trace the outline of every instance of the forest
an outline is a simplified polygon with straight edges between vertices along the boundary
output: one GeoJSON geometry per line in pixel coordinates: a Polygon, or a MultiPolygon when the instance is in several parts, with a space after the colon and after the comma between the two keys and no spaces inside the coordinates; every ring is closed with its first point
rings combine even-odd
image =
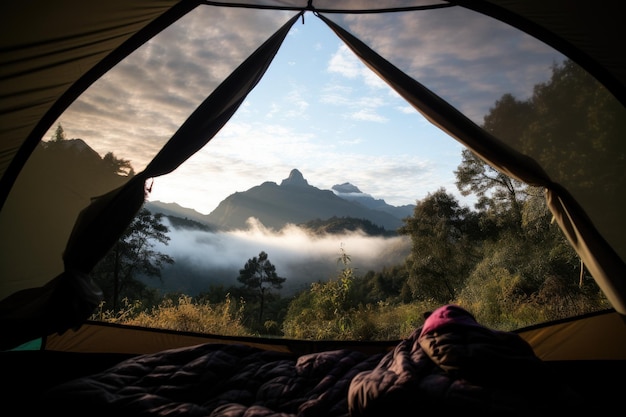
{"type": "MultiPolygon", "coordinates": [[[[243,259],[237,280],[240,285],[210,287],[200,295],[160,294],[139,281],[138,274],[159,277],[162,266],[175,260],[154,250],[151,241],[168,242],[167,227],[162,224],[160,215],[141,210],[126,232],[90,274],[103,291],[104,300],[91,319],[118,323],[214,334],[260,336],[323,340],[393,340],[403,338],[423,322],[424,314],[444,304],[459,304],[472,313],[480,323],[496,329],[510,330],[609,308],[608,302],[552,218],[542,189],[525,184],[498,171],[466,149],[455,173],[457,188],[462,195],[475,197],[476,203],[472,209],[463,205],[442,187],[417,202],[413,213],[396,232],[411,238],[411,251],[403,263],[378,271],[355,271],[349,251],[339,248],[337,254],[337,275],[326,281],[312,282],[309,288],[289,297],[281,297],[280,289],[285,279],[271,262],[271,255],[263,251],[249,259],[243,259]]],[[[536,85],[533,96],[524,101],[507,94],[496,102],[484,119],[483,128],[498,137],[523,143],[530,149],[533,144],[561,131],[557,126],[571,124],[576,134],[590,137],[590,144],[597,148],[614,143],[624,121],[608,119],[603,114],[613,114],[608,107],[613,105],[605,90],[578,67],[567,61],[554,67],[552,77],[546,84],[536,85]]],[[[113,171],[133,171],[128,162],[109,154],[103,159],[113,171]]],[[[573,150],[562,149],[554,155],[554,169],[559,170],[559,158],[574,158],[573,150]]],[[[341,230],[334,218],[329,225],[315,224],[320,234],[341,230]]],[[[62,140],[64,134],[60,125],[56,137],[48,143],[49,148],[62,140]]],[[[352,226],[359,219],[347,219],[352,226]]],[[[580,163],[592,163],[589,157],[580,163]]]]}

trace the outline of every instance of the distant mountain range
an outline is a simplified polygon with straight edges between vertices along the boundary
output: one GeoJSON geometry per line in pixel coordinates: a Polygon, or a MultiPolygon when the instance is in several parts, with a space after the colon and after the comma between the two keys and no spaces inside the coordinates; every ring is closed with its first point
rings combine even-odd
{"type": "Polygon", "coordinates": [[[225,199],[208,216],[189,208],[182,207],[175,203],[147,202],[146,207],[152,212],[199,222],[214,231],[223,231],[248,228],[247,222],[250,217],[256,218],[266,227],[279,230],[288,224],[300,224],[317,220],[326,220],[332,217],[362,219],[392,232],[404,224],[402,219],[413,214],[414,205],[394,206],[387,204],[383,199],[375,199],[369,195],[361,192],[357,187],[349,183],[334,185],[331,190],[322,190],[310,185],[299,170],[293,169],[287,178],[279,185],[274,182],[265,182],[246,191],[233,193],[225,199]]]}
{"type": "Polygon", "coordinates": [[[247,218],[254,217],[267,228],[278,232],[286,243],[277,245],[266,240],[272,231],[260,238],[262,250],[269,250],[269,256],[281,275],[288,278],[282,290],[284,296],[309,287],[311,282],[324,281],[338,274],[337,255],[327,253],[316,244],[302,243],[302,248],[289,246],[290,237],[298,235],[292,229],[282,236],[284,226],[292,224],[309,234],[324,239],[325,245],[337,245],[337,252],[345,238],[350,242],[346,249],[352,258],[351,266],[360,274],[370,270],[379,271],[386,267],[402,264],[409,254],[411,241],[407,236],[396,236],[396,229],[404,224],[402,219],[413,214],[414,205],[395,207],[361,192],[357,187],[348,183],[333,186],[331,190],[322,190],[308,184],[299,170],[294,169],[279,185],[274,182],[265,182],[246,191],[233,193],[225,199],[208,216],[175,203],[147,202],[145,207],[154,213],[166,215],[171,226],[169,245],[160,249],[175,259],[175,264],[164,266],[160,283],[146,277],[145,283],[166,293],[175,292],[196,295],[214,286],[236,286],[238,272],[247,259],[258,254],[258,249],[245,251],[246,244],[235,234],[226,233],[231,230],[250,228],[247,218]],[[358,228],[366,235],[356,240],[348,236],[358,228]],[[370,252],[364,257],[362,245],[370,246],[370,252]]]}
{"type": "Polygon", "coordinates": [[[409,204],[410,205],[395,206],[387,204],[383,199],[374,199],[371,195],[361,192],[359,188],[349,183],[344,183],[342,184],[334,185],[332,188],[336,195],[344,199],[358,203],[370,209],[382,211],[390,214],[395,217],[402,219],[413,215],[415,205],[409,204]]]}
{"type": "MultiPolygon", "coordinates": [[[[176,263],[162,267],[161,278],[139,277],[149,286],[160,291],[196,295],[215,285],[236,286],[239,271],[248,259],[265,249],[281,276],[289,278],[281,292],[287,295],[308,287],[311,283],[337,276],[339,247],[344,248],[352,258],[351,266],[360,274],[370,270],[378,271],[402,263],[410,251],[412,241],[406,236],[394,236],[404,217],[412,215],[413,206],[394,207],[363,193],[356,187],[348,183],[334,186],[332,190],[322,190],[311,186],[295,168],[281,184],[266,182],[247,191],[234,193],[219,204],[208,216],[175,203],[147,202],[145,207],[153,212],[167,215],[170,241],[165,245],[158,245],[155,249],[172,257],[176,263]],[[246,228],[247,217],[255,217],[267,227],[282,233],[265,232],[252,242],[237,233],[219,233],[238,228],[246,228]],[[309,242],[293,244],[291,237],[300,238],[304,235],[316,237],[309,242]],[[297,230],[288,230],[283,234],[281,228],[289,223],[298,225],[297,230]],[[359,227],[364,233],[353,233],[359,227]]],[[[32,192],[14,196],[6,208],[14,210],[30,207],[31,211],[20,214],[29,217],[29,222],[17,224],[19,228],[28,227],[28,233],[41,235],[37,242],[13,241],[19,250],[29,251],[38,259],[48,259],[49,247],[63,247],[66,237],[48,231],[62,223],[70,230],[77,215],[89,202],[89,196],[103,194],[124,184],[128,178],[111,171],[111,166],[81,139],[70,139],[51,143],[43,141],[37,146],[31,158],[36,164],[46,166],[47,177],[43,178],[26,166],[20,177],[32,192]],[[41,211],[41,202],[63,200],[63,205],[52,204],[41,211]]]]}

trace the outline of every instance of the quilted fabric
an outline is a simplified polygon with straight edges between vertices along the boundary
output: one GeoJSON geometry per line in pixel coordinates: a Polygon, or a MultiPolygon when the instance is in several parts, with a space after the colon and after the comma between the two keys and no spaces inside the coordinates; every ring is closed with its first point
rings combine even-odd
{"type": "Polygon", "coordinates": [[[357,351],[335,350],[300,356],[263,350],[244,345],[204,344],[195,346],[164,351],[126,360],[104,372],[74,380],[49,390],[43,399],[47,410],[57,409],[65,415],[118,416],[222,416],[234,417],[277,416],[347,416],[347,391],[351,380],[358,372],[373,368],[380,359],[381,355],[368,356],[357,351]]]}
{"type": "Polygon", "coordinates": [[[575,409],[578,401],[565,384],[549,372],[527,344],[514,333],[494,331],[478,324],[469,313],[457,306],[444,306],[430,314],[423,325],[389,352],[369,355],[355,350],[339,349],[298,356],[270,351],[245,345],[207,344],[169,350],[128,359],[105,371],[58,385],[47,392],[42,400],[47,413],[58,412],[65,416],[137,416],[284,417],[299,416],[358,417],[404,415],[429,412],[439,415],[476,414],[484,416],[541,416],[575,409]]]}
{"type": "Polygon", "coordinates": [[[446,305],[431,313],[423,325],[382,359],[374,369],[362,372],[353,379],[349,392],[349,411],[351,416],[358,417],[406,414],[407,409],[439,415],[526,416],[546,416],[569,409],[574,411],[579,403],[573,392],[536,357],[531,347],[515,333],[495,331],[478,324],[470,313],[455,305],[446,305]]]}

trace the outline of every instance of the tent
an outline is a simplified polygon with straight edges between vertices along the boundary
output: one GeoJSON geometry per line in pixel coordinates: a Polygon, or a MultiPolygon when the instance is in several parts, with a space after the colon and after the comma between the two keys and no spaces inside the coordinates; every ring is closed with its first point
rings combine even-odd
{"type": "MultiPolygon", "coordinates": [[[[10,349],[38,338],[47,337],[46,350],[75,352],[140,353],[207,340],[202,337],[84,323],[98,303],[98,289],[84,278],[122,233],[142,205],[148,180],[170,173],[208,143],[237,110],[249,92],[257,85],[291,27],[303,19],[320,18],[358,57],[421,114],[505,174],[545,189],[548,205],[556,221],[614,308],[606,314],[586,316],[527,331],[525,336],[544,359],[625,360],[626,346],[626,226],[622,211],[626,176],[624,140],[614,141],[597,150],[589,137],[568,135],[537,141],[530,147],[505,137],[496,137],[479,126],[479,119],[459,96],[445,89],[445,84],[427,84],[411,66],[428,34],[419,31],[426,21],[469,36],[462,26],[466,17],[478,18],[483,25],[500,25],[516,29],[560,52],[596,78],[622,106],[612,117],[624,119],[626,102],[626,69],[623,41],[625,37],[618,1],[605,3],[529,0],[390,1],[380,5],[368,1],[248,0],[222,2],[190,0],[115,0],[97,3],[71,0],[52,2],[34,1],[2,3],[0,126],[0,231],[2,235],[0,299],[1,348],[10,349]],[[59,117],[83,92],[105,75],[107,71],[172,24],[201,9],[209,16],[230,13],[273,13],[279,16],[264,38],[251,40],[241,60],[227,67],[221,79],[135,177],[112,188],[96,183],[79,195],[69,189],[60,199],[64,204],[47,209],[38,205],[47,191],[21,188],[32,183],[20,177],[37,145],[59,117]],[[410,55],[394,55],[394,45],[376,43],[380,34],[367,31],[387,18],[398,43],[415,48],[410,55]],[[31,218],[37,213],[46,224],[27,225],[18,219],[31,218]],[[12,203],[20,199],[30,205],[12,203]],[[364,18],[360,26],[355,16],[364,18]]],[[[498,57],[492,57],[493,70],[497,73],[498,57]]],[[[245,34],[244,27],[230,28],[245,34]]]]}

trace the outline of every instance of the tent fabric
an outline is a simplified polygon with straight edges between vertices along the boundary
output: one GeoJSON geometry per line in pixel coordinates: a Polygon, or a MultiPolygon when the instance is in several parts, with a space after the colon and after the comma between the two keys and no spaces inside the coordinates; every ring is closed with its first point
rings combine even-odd
{"type": "Polygon", "coordinates": [[[626,360],[626,323],[620,315],[614,311],[608,311],[591,314],[573,319],[564,320],[548,325],[540,325],[518,330],[519,335],[530,344],[538,357],[545,361],[563,361],[604,360],[609,361],[626,360]]]}
{"type": "MultiPolygon", "coordinates": [[[[80,214],[64,254],[65,271],[60,278],[82,288],[81,281],[89,281],[87,275],[96,264],[108,251],[130,223],[143,204],[147,178],[160,176],[172,171],[185,160],[202,147],[217,133],[230,118],[262,76],[294,22],[299,18],[299,14],[290,19],[282,28],[238,68],[186,121],[147,168],[120,188],[98,198],[80,214]]],[[[97,286],[92,292],[80,293],[57,290],[58,283],[53,281],[47,285],[53,287],[52,293],[43,292],[41,297],[30,289],[10,295],[8,306],[23,317],[15,327],[10,322],[5,326],[11,331],[2,344],[19,344],[43,334],[62,332],[69,328],[77,327],[89,317],[100,301],[97,286]],[[66,312],[62,318],[57,313],[67,310],[59,306],[70,306],[76,303],[74,314],[66,312]],[[34,299],[34,302],[25,303],[21,302],[25,298],[34,299]],[[75,294],[74,300],[67,301],[68,294],[75,294]],[[43,302],[37,302],[37,298],[43,298],[43,302]]]]}
{"type": "Polygon", "coordinates": [[[253,347],[280,352],[286,352],[300,355],[329,350],[344,348],[369,354],[374,354],[388,351],[398,344],[398,340],[380,341],[352,341],[281,339],[267,339],[255,337],[241,337],[147,328],[94,321],[88,321],[76,330],[70,330],[62,334],[52,334],[44,338],[42,342],[46,351],[51,351],[71,353],[119,353],[133,355],[154,353],[164,350],[205,343],[242,344],[253,347]]]}
{"type": "MultiPolygon", "coordinates": [[[[304,354],[343,347],[364,352],[369,354],[389,351],[399,341],[319,341],[282,339],[264,340],[257,338],[184,333],[160,329],[150,329],[100,322],[88,321],[79,328],[60,334],[52,334],[43,339],[44,348],[48,351],[75,353],[83,352],[96,353],[119,353],[136,355],[154,353],[163,350],[204,343],[242,343],[250,346],[283,352],[304,354]]],[[[583,361],[587,360],[626,361],[626,324],[620,314],[610,310],[587,315],[557,322],[546,323],[517,330],[516,333],[531,346],[538,357],[545,361],[583,361]]]]}
{"type": "MultiPolygon", "coordinates": [[[[624,219],[620,212],[624,197],[625,176],[618,171],[623,166],[624,144],[615,144],[617,152],[610,152],[596,163],[600,181],[614,181],[611,191],[585,193],[573,179],[555,178],[556,172],[536,155],[528,154],[517,144],[492,136],[434,91],[430,90],[394,63],[381,56],[359,38],[335,22],[336,14],[418,11],[441,13],[462,9],[473,10],[526,31],[575,61],[605,86],[622,105],[626,104],[626,68],[622,42],[624,29],[619,20],[618,4],[570,3],[562,0],[412,1],[386,4],[384,9],[369,2],[242,0],[227,3],[191,0],[174,1],[118,0],[95,4],[71,0],[52,3],[36,0],[31,2],[4,2],[0,11],[0,22],[4,29],[0,42],[0,127],[0,224],[9,224],[17,209],[7,204],[20,173],[37,144],[61,113],[84,91],[110,68],[165,28],[198,7],[232,7],[286,10],[294,14],[276,35],[209,96],[157,155],[149,166],[125,185],[107,192],[82,211],[73,230],[65,230],[67,249],[54,268],[44,269],[35,277],[5,276],[1,285],[3,296],[10,295],[0,302],[0,323],[13,337],[6,344],[13,345],[25,342],[34,336],[74,327],[84,320],[89,305],[93,305],[94,293],[83,278],[130,221],[138,209],[149,178],[170,172],[205,144],[224,124],[261,77],[291,25],[306,11],[314,11],[371,68],[427,118],[474,151],[492,165],[512,176],[545,188],[549,206],[561,228],[617,312],[626,315],[626,241],[624,219]],[[57,309],[60,300],[67,300],[65,310],[56,317],[49,315],[51,308],[57,309]],[[200,132],[197,143],[188,141],[191,132],[200,132]],[[207,109],[214,113],[214,118],[204,119],[207,109]],[[39,321],[39,327],[26,326],[39,321]]],[[[577,159],[562,162],[576,164],[577,159]]]]}
{"type": "MultiPolygon", "coordinates": [[[[34,1],[27,4],[16,2],[4,2],[0,20],[4,29],[0,47],[1,74],[0,123],[3,127],[0,166],[0,202],[4,202],[21,167],[36,144],[64,109],[83,91],[109,68],[157,32],[203,2],[170,0],[152,1],[141,0],[129,1],[117,0],[95,5],[73,0],[64,0],[62,5],[41,1],[34,1]],[[73,22],[66,25],[55,24],[62,21],[73,22]]],[[[608,3],[596,8],[593,3],[570,4],[562,0],[545,1],[537,0],[522,1],[492,0],[488,1],[458,1],[452,2],[496,17],[541,38],[577,61],[610,89],[622,103],[626,103],[626,66],[623,62],[623,25],[614,17],[620,15],[619,3],[608,3]],[[589,10],[593,11],[591,20],[589,10]]],[[[340,6],[328,1],[315,1],[316,10],[351,9],[370,10],[373,6],[367,2],[341,2],[340,6]]],[[[290,1],[262,1],[257,3],[263,6],[306,8],[308,0],[290,1]]],[[[424,2],[402,2],[404,8],[424,2]]],[[[229,2],[254,6],[254,1],[229,2]]]]}
{"type": "Polygon", "coordinates": [[[626,284],[622,281],[611,282],[604,277],[625,275],[626,271],[622,260],[594,229],[583,210],[565,189],[553,183],[549,177],[535,161],[500,142],[482,129],[439,97],[395,67],[364,44],[330,20],[320,16],[331,28],[363,61],[429,120],[457,139],[478,155],[502,172],[525,183],[546,189],[549,206],[561,228],[581,256],[601,287],[607,290],[608,296],[615,306],[623,307],[620,300],[612,295],[622,293],[626,290],[626,284]]]}

